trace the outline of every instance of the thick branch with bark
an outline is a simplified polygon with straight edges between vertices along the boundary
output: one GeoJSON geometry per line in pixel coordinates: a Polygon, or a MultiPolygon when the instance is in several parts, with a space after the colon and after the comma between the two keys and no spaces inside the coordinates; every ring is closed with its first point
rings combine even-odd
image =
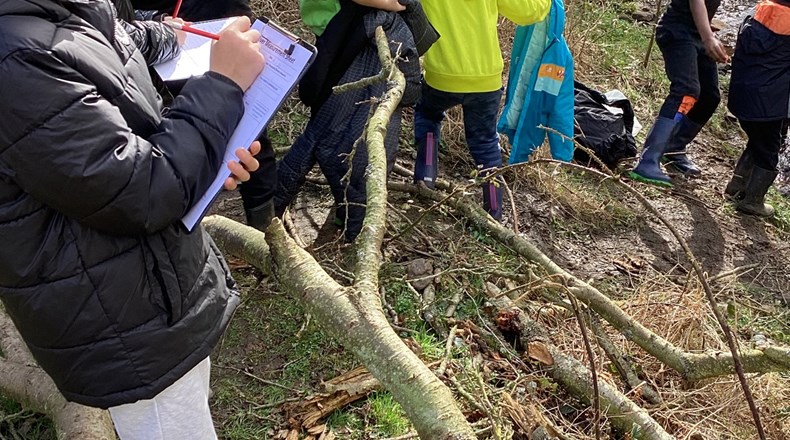
{"type": "Polygon", "coordinates": [[[283,289],[302,303],[315,321],[330,335],[356,356],[401,405],[422,438],[439,439],[475,439],[474,432],[459,409],[451,392],[405,344],[390,327],[376,294],[372,297],[353,287],[342,287],[324,271],[312,256],[295,244],[287,234],[279,221],[275,220],[267,231],[265,239],[271,252],[271,264],[259,258],[267,252],[263,233],[223,217],[208,217],[202,222],[224,251],[243,259],[263,271],[272,271],[280,281],[283,289]]]}
{"type": "MultiPolygon", "coordinates": [[[[591,404],[595,395],[592,371],[574,357],[565,354],[549,342],[548,332],[536,321],[529,318],[527,314],[513,306],[512,301],[506,296],[488,297],[498,310],[508,312],[518,309],[518,313],[507,313],[513,316],[520,331],[519,336],[522,347],[529,347],[531,342],[539,342],[549,351],[554,363],[545,367],[548,373],[568,391],[587,404],[591,404]]],[[[675,439],[650,416],[648,412],[629,399],[614,386],[604,380],[597,379],[598,403],[612,425],[622,432],[630,434],[636,439],[659,440],[670,440],[675,439]]]]}
{"type": "Polygon", "coordinates": [[[376,29],[377,44],[383,71],[389,72],[388,76],[390,85],[367,123],[365,135],[368,152],[368,160],[366,186],[367,202],[366,213],[362,229],[356,243],[357,249],[357,261],[354,271],[356,278],[354,286],[369,295],[377,296],[378,288],[378,274],[381,263],[381,248],[386,228],[387,204],[387,162],[384,144],[388,124],[401,99],[406,83],[403,73],[397,68],[390,54],[389,45],[383,31],[380,27],[376,29]]]}
{"type": "Polygon", "coordinates": [[[310,254],[294,243],[279,221],[275,220],[264,235],[253,229],[220,217],[208,218],[203,223],[223,250],[243,259],[262,270],[276,275],[284,290],[300,301],[324,330],[357,357],[401,405],[422,439],[475,439],[475,433],[458,406],[451,392],[403,342],[394,331],[387,320],[378,293],[378,274],[381,262],[381,247],[385,231],[387,201],[385,139],[387,125],[401,98],[406,83],[403,74],[394,66],[385,33],[378,27],[376,35],[380,58],[389,83],[388,90],[375,108],[364,134],[368,151],[366,216],[356,245],[357,261],[354,269],[355,281],[352,287],[341,286],[326,273],[310,254]],[[264,256],[271,251],[271,266],[264,256]]]}

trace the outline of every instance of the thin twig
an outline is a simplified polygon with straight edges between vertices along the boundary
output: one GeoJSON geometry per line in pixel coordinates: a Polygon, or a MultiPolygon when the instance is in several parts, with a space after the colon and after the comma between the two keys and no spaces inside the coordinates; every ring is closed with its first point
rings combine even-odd
{"type": "Polygon", "coordinates": [[[631,364],[608,336],[601,325],[596,315],[591,315],[589,323],[599,345],[606,354],[624,381],[632,391],[641,390],[641,395],[648,403],[657,404],[663,403],[661,397],[650,385],[638,378],[631,364]]]}
{"type": "Polygon", "coordinates": [[[445,372],[451,356],[452,352],[452,347],[453,341],[458,330],[457,325],[453,326],[448,335],[445,347],[445,354],[442,362],[436,372],[436,376],[443,376],[445,372]]]}
{"type": "Polygon", "coordinates": [[[656,37],[655,29],[661,14],[662,4],[662,0],[656,0],[656,11],[654,19],[654,24],[653,31],[651,36],[643,63],[643,68],[647,68],[648,66],[653,47],[655,43],[655,35],[656,37]]]}
{"type": "Polygon", "coordinates": [[[593,394],[593,405],[594,417],[593,421],[596,440],[600,440],[601,436],[600,429],[600,407],[597,371],[594,353],[588,336],[587,329],[576,299],[570,290],[566,288],[566,293],[571,303],[572,309],[581,331],[581,334],[585,347],[590,365],[590,369],[592,378],[593,394]]]}
{"type": "Polygon", "coordinates": [[[399,238],[412,229],[418,224],[431,212],[446,204],[446,201],[452,198],[460,192],[464,192],[470,187],[475,185],[467,185],[467,186],[456,188],[452,193],[448,194],[444,200],[437,202],[428,208],[423,210],[419,217],[404,228],[396,233],[394,236],[389,239],[389,241],[393,241],[399,238]]]}
{"type": "Polygon", "coordinates": [[[756,263],[737,267],[727,271],[721,272],[709,278],[708,281],[711,282],[734,275],[739,276],[743,275],[753,269],[760,267],[760,263],[756,263]]]}
{"type": "Polygon", "coordinates": [[[513,230],[516,235],[520,235],[519,226],[519,219],[514,197],[512,191],[510,187],[507,183],[505,179],[501,179],[501,183],[504,187],[509,199],[511,207],[512,213],[512,224],[513,230]]]}
{"type": "Polygon", "coordinates": [[[273,386],[290,391],[296,393],[300,395],[304,394],[304,391],[285,386],[276,382],[267,380],[259,377],[242,369],[233,366],[216,364],[214,365],[219,368],[232,370],[245,375],[255,380],[267,385],[273,386]]]}

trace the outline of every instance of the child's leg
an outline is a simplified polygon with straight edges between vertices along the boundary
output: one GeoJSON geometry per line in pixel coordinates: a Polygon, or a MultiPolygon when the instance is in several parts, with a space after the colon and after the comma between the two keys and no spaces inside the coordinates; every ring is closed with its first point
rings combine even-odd
{"type": "Polygon", "coordinates": [[[269,225],[275,214],[274,201],[274,196],[277,189],[277,171],[275,154],[268,134],[265,130],[258,139],[261,144],[261,152],[255,156],[259,163],[259,169],[250,174],[250,179],[242,184],[239,189],[244,207],[247,224],[260,230],[265,230],[269,225]]]}
{"type": "Polygon", "coordinates": [[[631,173],[632,178],[660,185],[671,186],[671,179],[661,170],[660,161],[665,152],[670,148],[669,144],[677,126],[676,117],[679,113],[684,114],[690,110],[700,95],[700,85],[697,65],[699,48],[692,39],[675,39],[669,31],[658,29],[656,40],[665,60],[665,71],[671,83],[670,90],[648,135],[638,164],[631,173]]]}
{"type": "Polygon", "coordinates": [[[778,154],[781,146],[783,120],[777,121],[758,122],[748,121],[739,121],[748,137],[745,155],[747,151],[752,155],[753,167],[743,189],[743,199],[737,203],[736,208],[747,213],[762,216],[772,216],[774,211],[772,206],[764,203],[765,195],[774,181],[778,173],[776,168],[778,161],[778,154]]]}
{"type": "MultiPolygon", "coordinates": [[[[499,167],[502,163],[502,158],[496,126],[501,99],[502,89],[493,92],[464,94],[463,109],[466,141],[477,166],[485,170],[499,167]]],[[[483,197],[485,210],[497,220],[501,219],[502,213],[502,186],[491,183],[484,183],[483,188],[483,197]]]]}
{"type": "Polygon", "coordinates": [[[161,440],[178,439],[217,440],[208,403],[210,364],[208,357],[174,383],[153,398],[110,408],[109,412],[120,440],[161,440]]]}
{"type": "Polygon", "coordinates": [[[680,113],[675,116],[678,124],[674,137],[670,140],[670,145],[664,158],[667,167],[676,173],[688,176],[695,176],[701,173],[700,169],[686,156],[686,147],[697,135],[714,113],[720,102],[720,93],[718,85],[718,70],[716,62],[705,54],[704,49],[700,48],[697,64],[699,85],[699,96],[695,104],[685,115],[680,113]]]}
{"type": "Polygon", "coordinates": [[[431,87],[423,81],[421,96],[415,108],[414,124],[415,134],[415,145],[417,152],[414,174],[414,183],[422,182],[430,188],[434,188],[438,167],[438,145],[440,140],[441,124],[446,110],[461,103],[461,95],[437,90],[431,87]]]}
{"type": "Polygon", "coordinates": [[[281,217],[286,209],[298,194],[305,180],[307,175],[316,163],[315,140],[324,134],[320,132],[321,124],[313,121],[320,118],[312,118],[304,133],[300,135],[286,154],[277,164],[277,176],[276,180],[277,186],[274,196],[274,207],[276,216],[281,217]],[[319,131],[316,135],[315,131],[319,131]]]}
{"type": "MultiPolygon", "coordinates": [[[[349,173],[345,176],[347,180],[338,181],[334,179],[330,181],[333,193],[338,192],[335,197],[338,202],[337,219],[343,222],[346,241],[350,242],[354,241],[361,231],[367,204],[367,195],[366,178],[369,161],[368,145],[360,142],[352,157],[348,157],[348,152],[344,153],[337,151],[333,154],[333,159],[339,159],[343,168],[349,173]]],[[[387,162],[387,176],[394,163],[398,148],[399,133],[401,125],[401,111],[397,110],[392,116],[388,125],[387,132],[384,142],[385,154],[387,162]]],[[[353,145],[353,138],[340,145],[353,145]]],[[[323,168],[326,161],[320,157],[319,161],[323,168]]],[[[361,113],[367,114],[367,110],[361,113]]]]}

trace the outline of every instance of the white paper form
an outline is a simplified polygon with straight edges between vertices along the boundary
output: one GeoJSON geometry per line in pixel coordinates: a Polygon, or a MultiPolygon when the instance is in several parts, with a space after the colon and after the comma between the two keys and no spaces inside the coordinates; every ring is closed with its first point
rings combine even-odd
{"type": "Polygon", "coordinates": [[[293,88],[315,53],[301,44],[297,44],[288,36],[272,25],[256,20],[252,27],[261,33],[261,52],[265,58],[265,68],[244,95],[244,113],[228,143],[220,170],[214,181],[204,195],[187,213],[181,222],[191,231],[200,220],[217,195],[222,190],[225,179],[231,175],[227,167],[229,161],[236,160],[235,152],[236,148],[248,148],[264,129],[293,88]]]}
{"type": "MultiPolygon", "coordinates": [[[[213,40],[202,36],[191,33],[186,33],[185,43],[181,48],[177,57],[169,61],[154,66],[154,68],[164,81],[183,80],[193,76],[201,74],[209,70],[210,64],[210,51],[213,40]]],[[[200,22],[191,24],[190,27],[217,34],[237,18],[232,18],[200,22]]]]}

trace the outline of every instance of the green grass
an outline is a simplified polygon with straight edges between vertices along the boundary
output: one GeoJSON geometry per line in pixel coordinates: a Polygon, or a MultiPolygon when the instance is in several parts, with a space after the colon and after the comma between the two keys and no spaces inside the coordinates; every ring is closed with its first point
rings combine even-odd
{"type": "Polygon", "coordinates": [[[338,410],[331,413],[327,420],[327,424],[332,431],[349,432],[360,431],[364,430],[364,422],[357,411],[352,408],[348,410],[338,410]]]}
{"type": "Polygon", "coordinates": [[[790,234],[790,198],[785,197],[780,194],[773,188],[772,188],[767,195],[766,201],[775,208],[775,213],[771,221],[783,234],[790,234]]]}
{"type": "Polygon", "coordinates": [[[440,359],[444,356],[444,344],[442,341],[438,340],[436,336],[430,332],[424,327],[413,334],[412,337],[421,350],[423,360],[428,362],[440,359]]]}
{"type": "Polygon", "coordinates": [[[19,438],[29,440],[52,440],[56,439],[56,432],[54,426],[50,420],[44,416],[30,411],[26,411],[17,403],[0,395],[0,439],[14,439],[19,438]]]}
{"type": "Polygon", "coordinates": [[[739,283],[735,287],[735,295],[739,300],[737,304],[730,303],[727,308],[729,321],[737,327],[740,333],[749,336],[759,333],[780,344],[790,345],[790,310],[784,307],[774,305],[777,300],[774,294],[755,285],[739,283]],[[759,303],[759,307],[752,306],[759,303]]]}
{"type": "Polygon", "coordinates": [[[652,26],[634,25],[634,21],[621,19],[620,16],[632,8],[631,2],[593,1],[575,1],[569,17],[568,33],[567,37],[579,65],[577,76],[589,85],[604,91],[615,88],[621,90],[631,101],[641,123],[647,127],[642,131],[643,136],[661,101],[668,91],[669,83],[664,72],[660,52],[654,44],[650,59],[646,69],[643,64],[652,33],[652,26]]]}
{"type": "Polygon", "coordinates": [[[212,388],[214,395],[211,404],[220,438],[243,440],[269,438],[267,433],[281,428],[287,424],[279,410],[259,407],[301,396],[293,389],[308,393],[322,391],[320,383],[355,367],[357,363],[341,346],[326,335],[313,323],[305,325],[306,313],[299,303],[285,294],[275,293],[266,287],[258,288],[255,276],[242,270],[233,274],[244,290],[243,299],[219,348],[211,357],[216,367],[212,369],[212,388]],[[245,371],[266,381],[276,383],[281,386],[265,383],[241,372],[245,371]]]}
{"type": "Polygon", "coordinates": [[[407,282],[400,279],[386,278],[381,278],[381,284],[386,286],[387,303],[393,308],[397,315],[402,326],[410,329],[417,330],[421,324],[419,299],[415,297],[414,291],[407,285],[407,282]]]}
{"type": "Polygon", "coordinates": [[[368,399],[370,414],[375,424],[375,428],[379,433],[389,437],[401,435],[407,432],[411,425],[401,407],[388,392],[377,392],[368,399]]]}

